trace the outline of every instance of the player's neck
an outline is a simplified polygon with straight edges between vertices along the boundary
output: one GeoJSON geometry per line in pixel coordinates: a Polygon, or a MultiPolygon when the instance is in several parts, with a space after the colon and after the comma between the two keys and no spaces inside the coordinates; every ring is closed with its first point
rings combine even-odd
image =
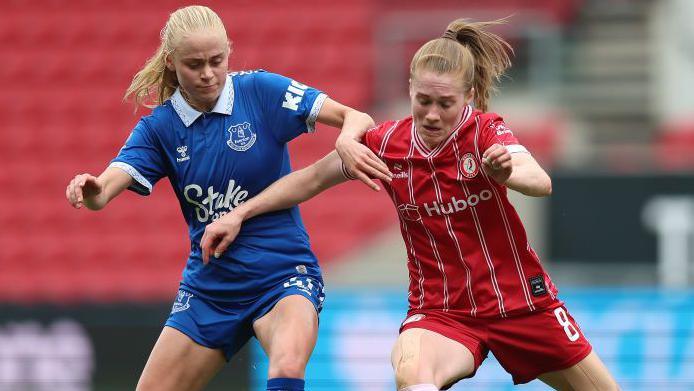
{"type": "Polygon", "coordinates": [[[193,101],[185,91],[181,87],[181,94],[185,101],[194,109],[198,111],[203,113],[210,112],[214,106],[215,102],[210,103],[212,104],[199,104],[193,101]]]}

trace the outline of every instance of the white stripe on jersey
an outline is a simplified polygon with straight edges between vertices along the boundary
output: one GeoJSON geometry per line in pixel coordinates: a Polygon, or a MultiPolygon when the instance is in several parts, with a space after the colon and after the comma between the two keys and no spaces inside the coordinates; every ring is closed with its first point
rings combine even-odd
{"type": "MultiPolygon", "coordinates": [[[[494,267],[491,261],[491,258],[487,247],[476,210],[471,207],[471,211],[480,243],[482,247],[483,253],[489,269],[493,288],[497,296],[501,316],[506,317],[505,307],[503,303],[503,297],[499,288],[495,273],[494,267]]],[[[479,129],[479,119],[475,117],[476,127],[474,142],[476,151],[480,162],[482,161],[479,151],[478,143],[479,129]]],[[[470,196],[470,192],[465,182],[462,183],[466,198],[470,196]]],[[[483,171],[480,167],[480,172],[484,172],[483,171]]]]}
{"type": "MultiPolygon", "coordinates": [[[[423,219],[420,218],[419,222],[420,222],[428,238],[434,254],[439,270],[442,274],[443,279],[444,297],[444,311],[448,311],[448,295],[447,278],[443,264],[434,239],[430,231],[429,231],[424,223],[423,219]]],[[[416,201],[414,195],[413,185],[412,181],[413,177],[413,169],[411,159],[414,151],[413,148],[413,143],[411,143],[407,159],[409,173],[408,178],[408,189],[410,196],[410,202],[412,205],[416,205],[416,201]]],[[[414,129],[414,120],[413,122],[412,129],[414,129]]]]}
{"type": "MultiPolygon", "coordinates": [[[[402,223],[405,229],[407,235],[408,245],[410,248],[414,261],[417,266],[420,277],[418,281],[419,286],[420,290],[420,304],[418,309],[422,309],[424,302],[424,278],[423,273],[419,259],[417,258],[411,236],[407,227],[407,222],[400,216],[399,216],[402,223]]],[[[412,143],[409,150],[405,160],[408,164],[408,178],[410,178],[412,178],[412,165],[410,160],[414,152],[414,147],[412,143]]],[[[410,203],[414,205],[413,198],[414,200],[413,190],[408,179],[408,190],[410,198],[410,203]]],[[[392,198],[395,200],[394,192],[392,198]]]]}
{"type": "MultiPolygon", "coordinates": [[[[448,233],[451,238],[454,241],[456,249],[458,253],[458,258],[465,268],[466,274],[466,282],[470,303],[471,301],[471,310],[470,315],[475,318],[477,310],[471,288],[471,273],[469,268],[464,259],[458,240],[451,223],[449,215],[444,213],[444,217],[448,233]]],[[[435,189],[437,200],[440,204],[443,204],[443,199],[439,183],[436,174],[436,168],[434,165],[432,157],[427,159],[433,172],[432,177],[435,189]]],[[[453,146],[457,152],[457,146],[454,141],[453,146]]],[[[458,171],[458,181],[460,181],[460,174],[458,171]]],[[[456,162],[456,168],[458,165],[456,162]]]]}
{"type": "Polygon", "coordinates": [[[380,147],[379,150],[378,156],[382,158],[385,152],[385,150],[390,138],[400,121],[396,121],[395,123],[385,134],[380,147]]]}
{"type": "MultiPolygon", "coordinates": [[[[530,296],[530,290],[523,270],[522,265],[511,227],[505,210],[501,201],[500,195],[494,184],[492,183],[493,179],[489,178],[483,170],[480,170],[480,172],[494,193],[498,208],[502,218],[509,243],[514,259],[516,267],[521,283],[521,287],[527,304],[530,310],[534,311],[535,307],[530,296]]],[[[478,156],[480,156],[480,152],[477,140],[479,136],[479,121],[477,121],[477,130],[475,137],[475,146],[478,156]]]]}

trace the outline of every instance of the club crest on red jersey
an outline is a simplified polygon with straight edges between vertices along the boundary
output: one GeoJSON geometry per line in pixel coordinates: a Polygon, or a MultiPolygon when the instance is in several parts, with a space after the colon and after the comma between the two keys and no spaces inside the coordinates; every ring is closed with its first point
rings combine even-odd
{"type": "Polygon", "coordinates": [[[401,216],[406,220],[413,221],[417,221],[421,220],[421,216],[419,211],[419,207],[417,205],[409,204],[402,204],[398,206],[398,210],[401,216]]]}
{"type": "Polygon", "coordinates": [[[466,153],[463,157],[459,162],[459,168],[462,175],[469,179],[474,178],[478,174],[479,170],[479,165],[477,161],[472,153],[466,153]]]}

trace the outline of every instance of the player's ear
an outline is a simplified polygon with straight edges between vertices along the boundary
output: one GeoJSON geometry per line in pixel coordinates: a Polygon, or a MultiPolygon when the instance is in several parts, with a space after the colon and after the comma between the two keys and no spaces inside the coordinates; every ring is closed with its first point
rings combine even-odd
{"type": "Polygon", "coordinates": [[[166,54],[164,59],[166,68],[171,71],[175,71],[175,67],[172,54],[166,54]]]}
{"type": "Polygon", "coordinates": [[[470,105],[471,104],[473,103],[475,94],[475,90],[474,87],[472,87],[466,96],[466,104],[470,105]]]}

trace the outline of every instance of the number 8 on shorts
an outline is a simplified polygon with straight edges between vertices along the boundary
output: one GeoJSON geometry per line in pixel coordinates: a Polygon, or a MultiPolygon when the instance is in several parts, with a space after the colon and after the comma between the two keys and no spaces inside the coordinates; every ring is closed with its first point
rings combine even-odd
{"type": "Polygon", "coordinates": [[[580,336],[578,329],[571,323],[567,316],[566,312],[563,307],[559,307],[554,310],[554,313],[559,323],[563,328],[569,340],[572,342],[576,341],[580,336]]]}

